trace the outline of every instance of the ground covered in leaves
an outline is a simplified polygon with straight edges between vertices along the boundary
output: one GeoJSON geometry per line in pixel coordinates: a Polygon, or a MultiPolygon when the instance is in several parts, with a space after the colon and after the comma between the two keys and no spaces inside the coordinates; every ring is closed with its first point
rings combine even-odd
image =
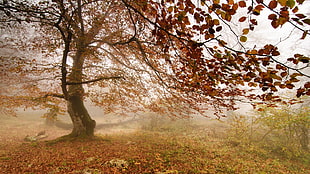
{"type": "Polygon", "coordinates": [[[238,146],[203,135],[202,129],[200,132],[195,132],[179,134],[166,132],[158,132],[142,131],[134,133],[119,135],[111,135],[99,136],[95,139],[91,140],[85,140],[65,141],[59,142],[51,141],[31,142],[9,147],[0,153],[0,172],[3,173],[95,173],[195,173],[309,173],[310,169],[307,164],[292,160],[283,159],[276,157],[271,157],[269,154],[246,147],[238,146]]]}
{"type": "Polygon", "coordinates": [[[124,122],[114,123],[109,128],[105,125],[97,128],[96,133],[96,138],[91,139],[54,141],[60,136],[68,134],[70,130],[52,126],[46,126],[41,122],[13,118],[7,119],[2,118],[0,121],[3,126],[0,130],[0,173],[20,173],[24,174],[39,173],[49,174],[64,173],[96,174],[103,173],[153,173],[157,174],[180,173],[263,173],[310,173],[309,157],[301,159],[292,159],[276,153],[269,149],[259,148],[254,145],[243,144],[239,142],[231,141],[226,134],[229,131],[225,125],[214,121],[203,122],[199,120],[198,122],[184,121],[168,121],[160,119],[156,119],[145,121],[124,122]],[[49,137],[33,142],[27,142],[23,140],[26,135],[34,135],[43,129],[49,137]],[[111,130],[120,130],[117,132],[111,130]]]}

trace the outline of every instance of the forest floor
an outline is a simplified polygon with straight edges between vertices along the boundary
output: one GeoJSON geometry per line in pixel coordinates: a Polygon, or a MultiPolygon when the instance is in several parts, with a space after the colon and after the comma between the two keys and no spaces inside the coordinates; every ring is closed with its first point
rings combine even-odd
{"type": "Polygon", "coordinates": [[[268,173],[310,173],[310,168],[309,161],[303,161],[296,159],[291,159],[254,146],[237,144],[228,140],[224,133],[225,127],[217,123],[203,124],[176,122],[178,124],[164,124],[156,122],[148,123],[133,131],[131,126],[127,125],[123,125],[123,131],[108,133],[96,130],[96,138],[71,141],[61,141],[57,142],[52,140],[59,136],[69,134],[69,130],[60,129],[56,127],[47,127],[41,123],[33,124],[18,123],[16,121],[2,121],[3,129],[0,130],[0,173],[10,174],[25,173],[42,173],[46,174],[67,173],[95,174],[104,173],[153,173],[158,174],[187,173],[257,173],[261,174],[268,173]],[[45,139],[33,142],[27,142],[23,140],[24,135],[32,135],[43,128],[49,136],[45,139]]]}

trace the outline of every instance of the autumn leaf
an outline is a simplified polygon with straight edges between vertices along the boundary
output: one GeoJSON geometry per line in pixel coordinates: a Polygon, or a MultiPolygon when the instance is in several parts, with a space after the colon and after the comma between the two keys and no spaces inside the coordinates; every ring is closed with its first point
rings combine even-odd
{"type": "Polygon", "coordinates": [[[271,0],[268,6],[268,7],[272,9],[276,8],[278,3],[277,2],[276,0],[272,0],[272,2],[271,0]]]}
{"type": "Polygon", "coordinates": [[[295,0],[287,0],[286,5],[292,9],[295,5],[295,0]]]}
{"type": "Polygon", "coordinates": [[[243,22],[248,18],[244,16],[240,18],[239,21],[239,22],[243,22]]]}
{"type": "Polygon", "coordinates": [[[241,36],[240,39],[241,42],[246,42],[247,41],[247,37],[245,36],[241,36]]]}
{"type": "Polygon", "coordinates": [[[291,78],[295,78],[299,76],[303,76],[299,73],[294,73],[290,75],[291,78]]]}
{"type": "Polygon", "coordinates": [[[217,33],[218,32],[222,30],[222,26],[218,26],[216,29],[217,33]]]}
{"type": "Polygon", "coordinates": [[[287,10],[281,10],[280,13],[280,19],[281,17],[284,18],[288,18],[289,16],[289,11],[287,10]]]}
{"type": "Polygon", "coordinates": [[[250,22],[254,25],[258,25],[258,23],[256,19],[251,19],[250,22]]]}
{"type": "Polygon", "coordinates": [[[249,28],[246,28],[242,30],[243,35],[247,35],[249,32],[249,28]]]}
{"type": "Polygon", "coordinates": [[[302,3],[306,0],[295,0],[300,4],[304,4],[302,3]]]}
{"type": "Polygon", "coordinates": [[[300,19],[302,19],[306,17],[304,14],[295,14],[295,16],[296,16],[300,19]]]}
{"type": "Polygon", "coordinates": [[[259,12],[265,8],[264,6],[260,4],[261,5],[257,5],[255,8],[258,12],[259,10],[259,12]]]}
{"type": "Polygon", "coordinates": [[[213,0],[214,5],[215,4],[219,4],[220,2],[220,0],[213,0]]]}
{"type": "Polygon", "coordinates": [[[278,20],[273,20],[271,23],[272,27],[276,29],[277,28],[279,27],[279,23],[278,20]]]}
{"type": "Polygon", "coordinates": [[[214,19],[213,22],[214,25],[219,25],[220,23],[221,22],[217,19],[214,19]]]}
{"type": "Polygon", "coordinates": [[[275,14],[270,14],[268,17],[268,19],[273,20],[277,19],[277,15],[275,14]]]}
{"type": "Polygon", "coordinates": [[[276,50],[275,50],[273,51],[272,52],[272,56],[279,56],[280,54],[280,52],[276,50]]]}
{"type": "Polygon", "coordinates": [[[310,19],[306,19],[302,20],[303,22],[309,25],[310,25],[310,19]]]}
{"type": "Polygon", "coordinates": [[[246,2],[244,1],[240,1],[238,2],[239,6],[243,8],[244,7],[246,7],[246,2]]]}
{"type": "Polygon", "coordinates": [[[297,91],[296,97],[298,97],[298,98],[305,94],[304,91],[305,93],[305,89],[303,88],[299,88],[297,91]]]}
{"type": "Polygon", "coordinates": [[[289,83],[290,84],[286,84],[286,88],[291,89],[293,89],[295,86],[294,85],[289,83]]]}
{"type": "Polygon", "coordinates": [[[281,80],[283,79],[279,76],[275,74],[270,74],[270,77],[277,80],[281,80]]]}
{"type": "Polygon", "coordinates": [[[298,60],[299,61],[303,63],[309,63],[310,58],[308,57],[299,57],[298,60]]]}
{"type": "Polygon", "coordinates": [[[278,0],[279,4],[282,6],[286,6],[286,4],[287,0],[278,0]]]}
{"type": "Polygon", "coordinates": [[[298,10],[298,6],[297,6],[291,11],[294,13],[298,12],[299,8],[298,10]]]}
{"type": "Polygon", "coordinates": [[[171,13],[172,13],[174,8],[175,7],[171,6],[168,8],[168,12],[171,13]]]}

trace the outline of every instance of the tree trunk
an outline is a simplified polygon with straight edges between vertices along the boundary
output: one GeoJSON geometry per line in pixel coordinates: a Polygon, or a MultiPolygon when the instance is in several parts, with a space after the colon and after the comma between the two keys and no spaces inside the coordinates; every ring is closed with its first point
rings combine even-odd
{"type": "Polygon", "coordinates": [[[73,125],[73,129],[70,135],[74,137],[93,136],[94,134],[94,129],[96,125],[96,124],[95,120],[92,120],[87,110],[84,105],[83,99],[81,97],[77,96],[70,96],[67,103],[68,105],[68,112],[72,121],[73,125]]]}
{"type": "MultiPolygon", "coordinates": [[[[73,129],[71,134],[69,135],[74,137],[93,136],[94,134],[94,129],[96,125],[96,124],[95,120],[91,119],[91,118],[86,108],[85,108],[83,100],[84,96],[84,90],[82,84],[78,84],[82,82],[83,77],[82,68],[83,70],[84,56],[84,49],[78,49],[78,50],[73,60],[72,72],[70,74],[68,78],[71,82],[73,82],[77,83],[77,84],[69,85],[68,89],[67,106],[68,112],[72,121],[73,125],[73,129]]],[[[79,48],[83,48],[81,45],[79,48]]]]}

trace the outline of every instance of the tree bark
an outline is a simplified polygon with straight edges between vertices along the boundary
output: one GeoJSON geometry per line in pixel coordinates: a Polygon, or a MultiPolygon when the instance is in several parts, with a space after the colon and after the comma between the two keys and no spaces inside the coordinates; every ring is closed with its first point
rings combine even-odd
{"type": "Polygon", "coordinates": [[[71,136],[76,137],[93,136],[94,134],[94,129],[96,125],[96,124],[95,120],[91,119],[91,118],[85,106],[83,101],[84,97],[84,91],[81,81],[82,83],[83,77],[83,72],[82,74],[84,59],[84,51],[85,51],[83,46],[80,46],[76,54],[73,58],[73,62],[72,71],[67,79],[71,82],[77,83],[73,85],[69,85],[68,90],[67,106],[68,112],[72,121],[73,125],[73,129],[70,135],[71,136]]]}
{"type": "Polygon", "coordinates": [[[68,99],[67,103],[68,111],[69,114],[73,124],[73,129],[70,135],[74,137],[80,137],[89,136],[93,136],[94,134],[94,129],[96,125],[96,124],[95,120],[91,119],[91,118],[87,110],[84,105],[83,99],[81,97],[77,96],[70,96],[68,99]]]}

